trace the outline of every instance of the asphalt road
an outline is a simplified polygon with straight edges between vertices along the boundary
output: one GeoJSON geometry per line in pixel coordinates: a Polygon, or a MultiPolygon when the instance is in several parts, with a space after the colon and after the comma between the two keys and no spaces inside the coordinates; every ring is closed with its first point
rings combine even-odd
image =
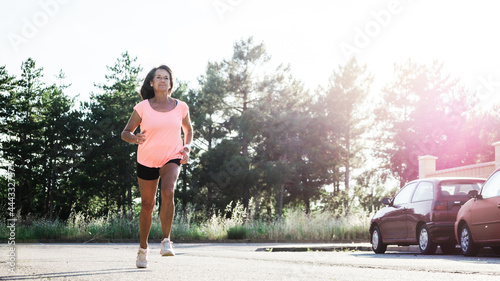
{"type": "Polygon", "coordinates": [[[368,250],[368,244],[350,244],[342,250],[331,250],[342,245],[267,244],[173,244],[177,255],[173,257],[161,257],[159,253],[159,245],[150,243],[149,265],[148,269],[136,269],[135,262],[137,244],[24,244],[16,245],[16,257],[15,272],[10,272],[9,251],[8,247],[3,247],[0,263],[0,280],[288,280],[455,280],[500,280],[500,257],[487,250],[483,251],[476,257],[464,257],[460,255],[441,255],[426,256],[414,253],[414,248],[390,248],[386,254],[378,255],[368,250]],[[327,251],[312,251],[320,249],[327,251]]]}

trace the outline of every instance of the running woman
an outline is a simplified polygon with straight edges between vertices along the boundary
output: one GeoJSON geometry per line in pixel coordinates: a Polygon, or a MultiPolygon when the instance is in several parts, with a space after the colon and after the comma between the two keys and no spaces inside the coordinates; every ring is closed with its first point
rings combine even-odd
{"type": "Polygon", "coordinates": [[[160,219],[162,230],[162,238],[160,254],[164,256],[175,256],[170,238],[170,234],[175,211],[174,200],[174,192],[181,165],[188,163],[193,135],[193,131],[190,119],[189,108],[185,102],[172,98],[173,82],[171,69],[164,64],[151,70],[146,77],[140,91],[143,101],[134,106],[134,110],[126,126],[120,136],[124,141],[138,145],[137,158],[137,175],[141,198],[141,209],[139,217],[140,239],[140,244],[136,262],[138,268],[147,268],[148,238],[152,223],[152,217],[155,204],[159,178],[161,178],[161,193],[160,219]],[[140,124],[140,132],[136,134],[133,133],[140,124]],[[184,144],[181,136],[181,127],[184,134],[184,144]]]}

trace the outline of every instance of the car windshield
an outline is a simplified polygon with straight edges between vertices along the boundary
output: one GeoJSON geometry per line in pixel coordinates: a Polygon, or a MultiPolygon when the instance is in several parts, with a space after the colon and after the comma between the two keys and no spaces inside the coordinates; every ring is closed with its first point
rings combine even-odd
{"type": "Polygon", "coordinates": [[[481,187],[481,183],[443,183],[440,185],[441,189],[441,194],[444,196],[467,196],[469,191],[474,190],[480,191],[481,187]]]}

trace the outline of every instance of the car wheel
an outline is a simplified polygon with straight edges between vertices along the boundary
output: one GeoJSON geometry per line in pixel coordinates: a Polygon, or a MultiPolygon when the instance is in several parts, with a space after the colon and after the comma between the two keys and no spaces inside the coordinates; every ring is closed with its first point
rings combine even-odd
{"type": "Polygon", "coordinates": [[[418,238],[419,248],[421,253],[426,255],[430,255],[435,254],[437,248],[437,244],[432,241],[431,236],[428,230],[426,225],[424,225],[420,228],[418,238]]]}
{"type": "Polygon", "coordinates": [[[374,252],[378,254],[384,254],[387,248],[387,244],[384,244],[382,238],[379,227],[377,226],[375,226],[372,232],[371,237],[372,248],[374,252]]]}
{"type": "Polygon", "coordinates": [[[493,252],[497,255],[500,255],[500,247],[496,246],[497,247],[492,247],[493,252]]]}
{"type": "Polygon", "coordinates": [[[456,244],[451,243],[447,243],[445,244],[441,244],[440,247],[442,253],[447,255],[451,254],[455,254],[457,252],[456,249],[456,244]]]}
{"type": "Polygon", "coordinates": [[[461,229],[460,232],[460,242],[461,250],[464,256],[473,256],[477,255],[478,251],[478,247],[474,244],[471,234],[470,230],[467,224],[464,224],[461,229]]]}

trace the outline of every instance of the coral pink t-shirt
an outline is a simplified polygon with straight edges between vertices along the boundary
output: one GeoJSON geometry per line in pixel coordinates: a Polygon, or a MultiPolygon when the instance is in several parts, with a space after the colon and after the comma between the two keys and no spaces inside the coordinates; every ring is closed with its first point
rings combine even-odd
{"type": "Polygon", "coordinates": [[[188,113],[189,109],[186,103],[178,100],[176,106],[173,110],[166,112],[160,112],[153,109],[150,104],[147,98],[133,107],[142,119],[140,124],[141,130],[146,137],[145,142],[138,146],[137,159],[138,163],[151,168],[158,168],[164,166],[169,160],[182,158],[182,153],[180,153],[183,147],[183,142],[181,136],[181,129],[182,121],[188,113]]]}

